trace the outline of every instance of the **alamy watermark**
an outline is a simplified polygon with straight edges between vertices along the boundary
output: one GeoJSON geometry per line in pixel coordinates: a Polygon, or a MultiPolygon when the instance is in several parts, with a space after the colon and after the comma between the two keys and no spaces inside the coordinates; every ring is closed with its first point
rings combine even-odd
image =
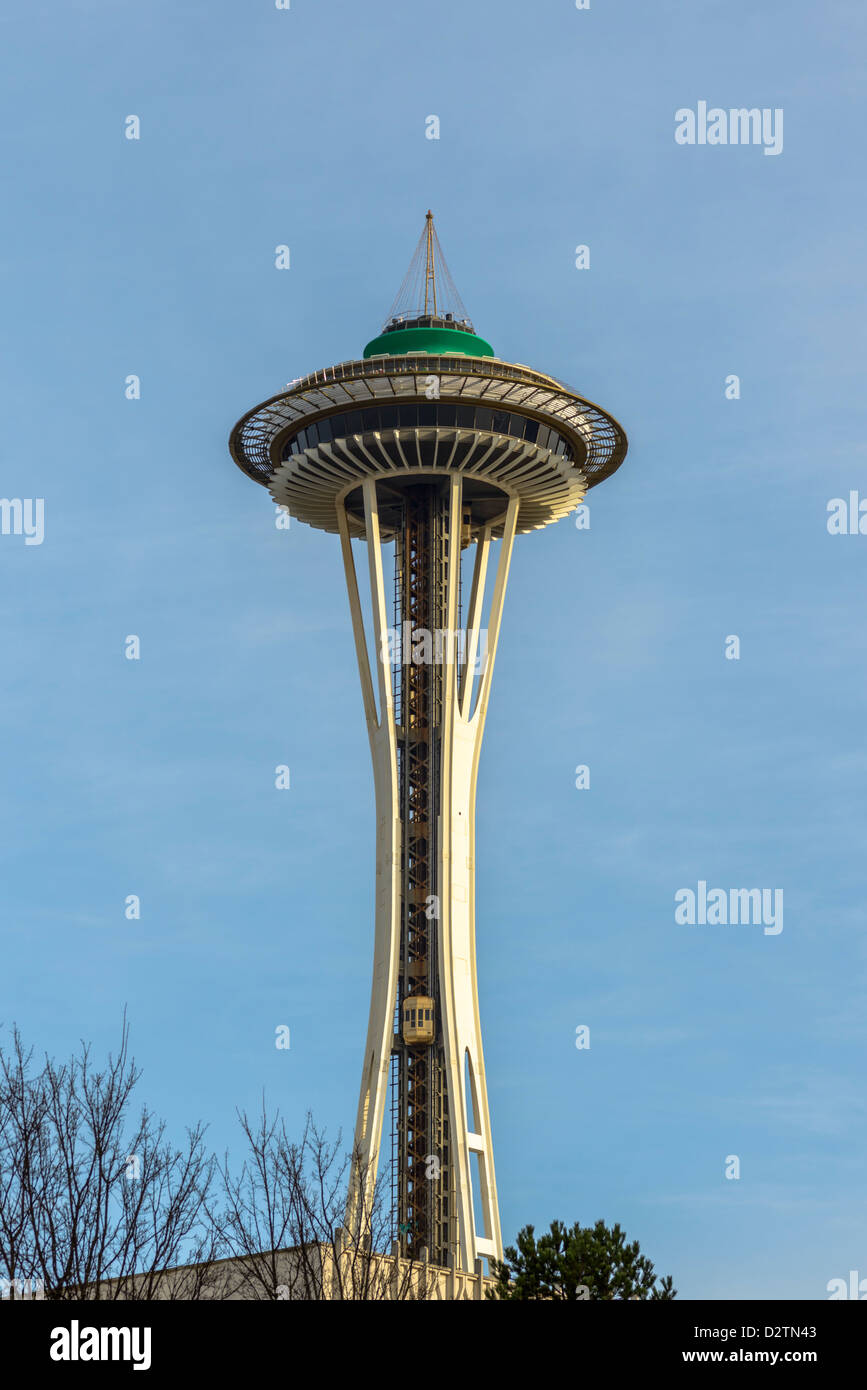
{"type": "Polygon", "coordinates": [[[729,108],[709,107],[707,101],[698,101],[695,111],[690,108],[680,108],[675,113],[675,142],[684,145],[762,145],[764,155],[779,155],[783,149],[783,108],[729,108]]]}
{"type": "Polygon", "coordinates": [[[849,1270],[848,1280],[839,1277],[829,1280],[826,1285],[829,1301],[844,1300],[863,1301],[867,1300],[867,1278],[861,1278],[858,1270],[849,1270]]]}
{"type": "Polygon", "coordinates": [[[696,890],[684,887],[675,892],[675,922],[682,925],[763,925],[764,935],[777,935],[783,931],[783,889],[756,888],[708,889],[706,881],[700,880],[696,890]]]}
{"type": "Polygon", "coordinates": [[[867,535],[867,497],[862,498],[857,490],[849,490],[848,499],[840,498],[831,498],[827,504],[827,532],[832,535],[867,535]]]}
{"type": "Polygon", "coordinates": [[[49,1356],[54,1362],[87,1361],[130,1362],[134,1371],[150,1369],[151,1363],[151,1348],[152,1328],[136,1326],[81,1326],[79,1319],[72,1319],[69,1326],[60,1325],[52,1329],[49,1356]]]}
{"type": "Polygon", "coordinates": [[[0,498],[0,535],[24,536],[24,545],[41,545],[44,539],[44,499],[0,498]]]}
{"type": "Polygon", "coordinates": [[[45,1286],[43,1280],[34,1278],[0,1277],[0,1301],[5,1300],[11,1301],[22,1300],[45,1300],[45,1286]]]}
{"type": "MultiPolygon", "coordinates": [[[[470,644],[466,630],[439,629],[431,630],[414,626],[408,621],[404,621],[399,628],[390,627],[382,635],[382,660],[385,665],[465,665],[470,644]]],[[[487,659],[487,629],[481,628],[478,634],[478,641],[471,668],[474,674],[479,675],[484,671],[487,659]]]]}

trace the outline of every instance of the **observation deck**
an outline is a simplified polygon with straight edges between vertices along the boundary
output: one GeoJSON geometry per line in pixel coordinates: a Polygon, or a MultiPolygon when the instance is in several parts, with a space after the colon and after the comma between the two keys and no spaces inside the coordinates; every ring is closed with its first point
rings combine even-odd
{"type": "MultiPolygon", "coordinates": [[[[235,462],[299,520],[330,533],[338,530],[336,504],[345,500],[352,536],[364,536],[363,511],[355,494],[367,476],[402,489],[402,480],[461,472],[473,528],[490,523],[493,535],[502,535],[502,520],[509,497],[518,496],[518,533],[538,529],[565,516],[581,502],[589,489],[610,476],[621,464],[628,448],[625,433],[615,418],[548,375],[490,356],[470,356],[415,350],[351,360],[311,374],[248,412],[231,431],[230,450],[235,462]]],[[[401,330],[406,333],[449,332],[434,325],[401,330]]],[[[388,529],[387,508],[382,519],[385,534],[388,529]]]]}

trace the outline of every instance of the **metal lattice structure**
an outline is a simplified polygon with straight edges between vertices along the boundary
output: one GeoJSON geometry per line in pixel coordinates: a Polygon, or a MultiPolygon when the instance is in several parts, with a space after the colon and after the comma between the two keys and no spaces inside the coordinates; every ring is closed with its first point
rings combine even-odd
{"type": "MultiPolygon", "coordinates": [[[[468,1271],[502,1252],[476,981],[474,880],[476,779],[514,537],[564,517],[622,463],[628,444],[614,418],[548,375],[497,359],[468,323],[428,312],[402,319],[367,346],[365,357],[311,374],[246,414],[233,429],[229,445],[236,463],[296,518],[340,536],[374,776],[377,831],[373,985],[355,1136],[358,1175],[346,1221],[356,1221],[376,1179],[389,1091],[389,1161],[394,1197],[394,1235],[401,1254],[468,1271]],[[366,541],[372,633],[366,631],[352,540],[366,541]],[[462,553],[474,546],[470,592],[462,594],[462,553]],[[394,544],[394,581],[386,585],[385,544],[394,544]]],[[[426,222],[426,276],[431,266],[432,224],[426,222]]]]}

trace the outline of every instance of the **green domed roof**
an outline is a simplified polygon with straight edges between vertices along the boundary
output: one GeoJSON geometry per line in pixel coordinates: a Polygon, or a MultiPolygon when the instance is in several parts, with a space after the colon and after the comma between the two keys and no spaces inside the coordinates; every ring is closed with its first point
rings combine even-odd
{"type": "Polygon", "coordinates": [[[429,353],[435,355],[460,355],[472,357],[495,357],[494,350],[488,342],[475,333],[456,328],[440,326],[413,326],[404,328],[392,329],[377,336],[365,346],[363,354],[364,359],[377,355],[402,355],[412,352],[429,353]]]}

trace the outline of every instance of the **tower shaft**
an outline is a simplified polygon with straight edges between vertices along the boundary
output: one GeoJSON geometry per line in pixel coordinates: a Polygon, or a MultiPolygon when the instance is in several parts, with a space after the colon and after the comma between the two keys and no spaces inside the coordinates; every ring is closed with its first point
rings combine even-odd
{"type": "Polygon", "coordinates": [[[434,1263],[445,1264],[449,1243],[448,1144],[447,1091],[441,1041],[435,1036],[440,993],[436,932],[439,902],[436,827],[439,819],[442,718],[442,668],[432,661],[413,661],[413,634],[442,632],[446,622],[444,577],[449,517],[441,485],[428,483],[407,489],[396,538],[396,588],[395,621],[399,622],[401,658],[396,674],[399,799],[402,837],[400,967],[395,1042],[397,1101],[396,1130],[396,1224],[401,1250],[416,1259],[425,1248],[434,1263]],[[434,1040],[405,1043],[399,1026],[409,999],[430,999],[434,1040]]]}
{"type": "Polygon", "coordinates": [[[405,487],[397,519],[391,502],[389,513],[395,544],[395,627],[402,633],[398,660],[389,645],[379,500],[375,479],[363,483],[365,530],[369,563],[378,710],[345,509],[338,515],[373,762],[377,804],[377,869],[374,980],[355,1139],[359,1178],[349,1217],[357,1226],[372,1203],[390,1075],[396,1090],[395,1176],[398,1242],[402,1254],[472,1271],[478,1258],[502,1255],[476,985],[474,909],[474,809],[478,760],[518,506],[517,498],[509,501],[486,631],[482,619],[491,542],[490,528],[484,526],[478,536],[465,633],[458,635],[461,602],[462,478],[454,475],[405,487]]]}

